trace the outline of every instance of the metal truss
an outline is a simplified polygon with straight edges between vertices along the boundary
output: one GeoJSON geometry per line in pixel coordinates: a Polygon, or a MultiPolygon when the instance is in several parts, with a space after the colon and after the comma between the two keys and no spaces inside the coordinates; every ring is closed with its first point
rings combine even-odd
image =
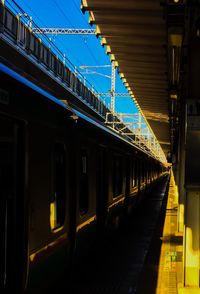
{"type": "Polygon", "coordinates": [[[32,28],[32,32],[35,34],[52,34],[59,35],[57,34],[68,35],[94,35],[95,33],[95,29],[86,29],[68,28],[32,28]]]}
{"type": "MultiPolygon", "coordinates": [[[[126,93],[115,93],[115,96],[118,97],[130,97],[130,94],[126,93]]],[[[109,92],[107,93],[95,93],[96,95],[103,96],[108,96],[108,97],[112,94],[109,92]]]]}

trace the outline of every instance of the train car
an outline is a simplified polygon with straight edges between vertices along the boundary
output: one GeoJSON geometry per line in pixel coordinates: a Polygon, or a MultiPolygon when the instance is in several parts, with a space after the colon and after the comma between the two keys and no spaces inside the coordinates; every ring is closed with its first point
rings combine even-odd
{"type": "Polygon", "coordinates": [[[0,242],[0,278],[1,288],[6,293],[36,293],[41,293],[57,280],[61,272],[80,261],[89,250],[94,242],[103,238],[104,234],[109,234],[110,230],[116,229],[126,216],[130,214],[148,189],[160,178],[165,174],[161,163],[152,158],[129,141],[85,113],[73,109],[15,71],[2,63],[0,65],[0,196],[1,237],[0,242]]]}

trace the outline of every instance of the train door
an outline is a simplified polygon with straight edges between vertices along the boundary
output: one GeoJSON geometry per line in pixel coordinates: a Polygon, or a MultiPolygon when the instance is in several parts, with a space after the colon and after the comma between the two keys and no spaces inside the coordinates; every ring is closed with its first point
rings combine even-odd
{"type": "Polygon", "coordinates": [[[24,201],[25,189],[24,181],[25,177],[25,150],[24,129],[24,125],[22,124],[6,118],[0,117],[0,235],[0,287],[5,291],[2,291],[9,294],[11,290],[18,292],[24,287],[23,283],[25,282],[23,276],[26,272],[27,264],[27,259],[24,257],[27,256],[27,249],[25,235],[26,228],[25,227],[25,205],[24,201]]]}
{"type": "Polygon", "coordinates": [[[107,177],[106,158],[106,153],[104,149],[99,149],[97,152],[97,165],[96,174],[97,178],[96,185],[96,193],[97,197],[96,201],[97,205],[97,212],[96,210],[97,218],[97,229],[100,234],[104,231],[106,223],[107,211],[108,200],[107,185],[107,177]]]}

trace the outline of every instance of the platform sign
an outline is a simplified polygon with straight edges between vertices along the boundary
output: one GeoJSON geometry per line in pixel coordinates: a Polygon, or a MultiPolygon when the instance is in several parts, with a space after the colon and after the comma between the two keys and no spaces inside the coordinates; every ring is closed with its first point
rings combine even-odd
{"type": "Polygon", "coordinates": [[[188,129],[193,130],[200,130],[200,100],[194,100],[190,99],[192,100],[187,100],[187,125],[188,129]]]}

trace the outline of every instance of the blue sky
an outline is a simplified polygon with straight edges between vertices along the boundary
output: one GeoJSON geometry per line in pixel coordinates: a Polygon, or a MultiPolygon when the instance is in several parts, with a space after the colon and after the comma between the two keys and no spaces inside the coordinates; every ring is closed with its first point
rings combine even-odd
{"type": "MultiPolygon", "coordinates": [[[[26,13],[33,18],[33,21],[40,27],[52,27],[75,28],[92,28],[88,23],[88,13],[83,14],[80,9],[80,0],[15,0],[16,3],[21,6],[26,13]]],[[[55,44],[77,68],[81,73],[80,65],[100,66],[110,64],[110,58],[105,52],[105,48],[101,47],[100,41],[96,36],[76,35],[77,36],[63,35],[58,35],[56,36],[49,36],[55,44]]],[[[97,74],[87,74],[86,77],[98,92],[108,92],[111,87],[111,81],[109,78],[103,77],[97,74]]],[[[123,97],[118,97],[116,100],[116,111],[121,112],[135,113],[137,110],[134,104],[130,98],[123,97]]],[[[116,92],[121,93],[127,92],[118,75],[116,73],[116,92]]],[[[111,68],[96,68],[95,70],[101,74],[110,75],[111,73],[111,68]]],[[[106,103],[110,104],[110,99],[106,97],[106,103]]],[[[5,3],[12,3],[12,0],[5,0],[5,3]]]]}

